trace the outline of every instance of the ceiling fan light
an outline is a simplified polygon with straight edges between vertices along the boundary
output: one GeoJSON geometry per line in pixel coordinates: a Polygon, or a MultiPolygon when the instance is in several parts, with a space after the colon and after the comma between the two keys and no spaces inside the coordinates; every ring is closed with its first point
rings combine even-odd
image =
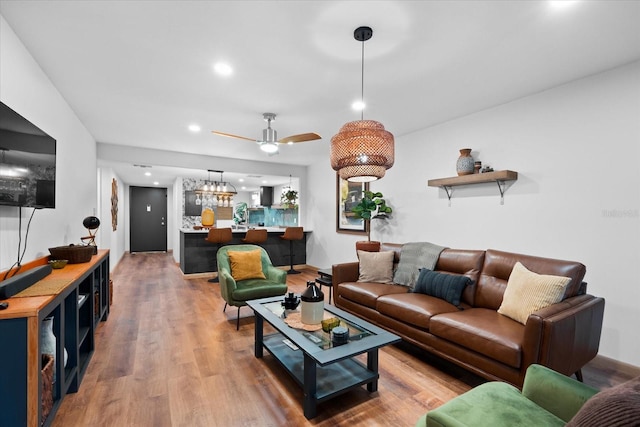
{"type": "Polygon", "coordinates": [[[264,141],[259,143],[260,145],[260,149],[265,152],[271,154],[275,153],[278,151],[278,147],[277,143],[268,141],[264,141]]]}

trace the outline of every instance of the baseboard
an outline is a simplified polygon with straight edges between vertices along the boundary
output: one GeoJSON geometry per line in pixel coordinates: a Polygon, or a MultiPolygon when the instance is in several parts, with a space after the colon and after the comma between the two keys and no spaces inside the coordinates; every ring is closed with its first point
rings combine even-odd
{"type": "Polygon", "coordinates": [[[635,377],[640,376],[640,367],[633,365],[614,359],[598,354],[593,360],[589,362],[589,365],[593,365],[603,370],[611,370],[622,373],[626,376],[635,377]]]}

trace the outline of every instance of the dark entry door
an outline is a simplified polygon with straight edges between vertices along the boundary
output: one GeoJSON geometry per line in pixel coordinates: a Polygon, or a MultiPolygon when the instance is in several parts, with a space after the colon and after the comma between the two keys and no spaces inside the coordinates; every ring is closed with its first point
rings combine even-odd
{"type": "Polygon", "coordinates": [[[167,251],[167,233],[166,229],[167,217],[167,188],[143,187],[132,187],[130,189],[130,252],[137,252],[160,251],[167,251]]]}

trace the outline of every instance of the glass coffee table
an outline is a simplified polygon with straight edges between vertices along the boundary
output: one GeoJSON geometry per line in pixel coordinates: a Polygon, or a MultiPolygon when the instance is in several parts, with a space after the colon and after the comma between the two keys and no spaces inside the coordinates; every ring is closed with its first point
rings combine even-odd
{"type": "Polygon", "coordinates": [[[349,390],[366,384],[369,392],[377,391],[378,379],[378,348],[400,341],[400,337],[333,306],[325,304],[325,317],[337,317],[340,321],[340,326],[345,327],[349,330],[349,341],[341,345],[333,345],[330,334],[321,329],[312,331],[290,326],[285,322],[285,316],[299,315],[300,305],[296,311],[285,310],[282,306],[283,296],[247,301],[248,306],[255,312],[255,358],[263,358],[263,348],[267,349],[292,376],[302,388],[304,397],[303,406],[304,415],[309,420],[317,415],[317,404],[337,396],[349,390]],[[270,324],[277,332],[264,335],[264,321],[270,324]],[[353,357],[367,352],[366,366],[353,357]]]}

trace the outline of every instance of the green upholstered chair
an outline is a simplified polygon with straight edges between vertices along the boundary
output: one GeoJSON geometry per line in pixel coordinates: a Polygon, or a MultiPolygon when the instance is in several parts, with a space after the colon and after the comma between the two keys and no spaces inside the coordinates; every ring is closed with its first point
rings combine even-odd
{"type": "Polygon", "coordinates": [[[575,416],[589,398],[596,394],[598,390],[540,365],[533,364],[527,369],[522,391],[511,385],[501,382],[491,382],[485,383],[449,401],[424,415],[417,423],[415,427],[470,426],[476,427],[523,426],[563,426],[575,416]]]}
{"type": "Polygon", "coordinates": [[[237,330],[239,327],[239,321],[240,307],[245,306],[247,301],[255,299],[284,295],[287,291],[287,286],[286,282],[287,274],[286,272],[273,266],[267,252],[260,246],[245,244],[247,245],[228,245],[220,248],[217,253],[217,262],[219,279],[222,298],[225,300],[225,305],[222,311],[226,311],[227,305],[238,306],[238,315],[236,323],[237,330]],[[251,251],[257,249],[261,251],[261,256],[262,270],[266,279],[250,279],[237,281],[232,277],[228,251],[251,251]]]}

